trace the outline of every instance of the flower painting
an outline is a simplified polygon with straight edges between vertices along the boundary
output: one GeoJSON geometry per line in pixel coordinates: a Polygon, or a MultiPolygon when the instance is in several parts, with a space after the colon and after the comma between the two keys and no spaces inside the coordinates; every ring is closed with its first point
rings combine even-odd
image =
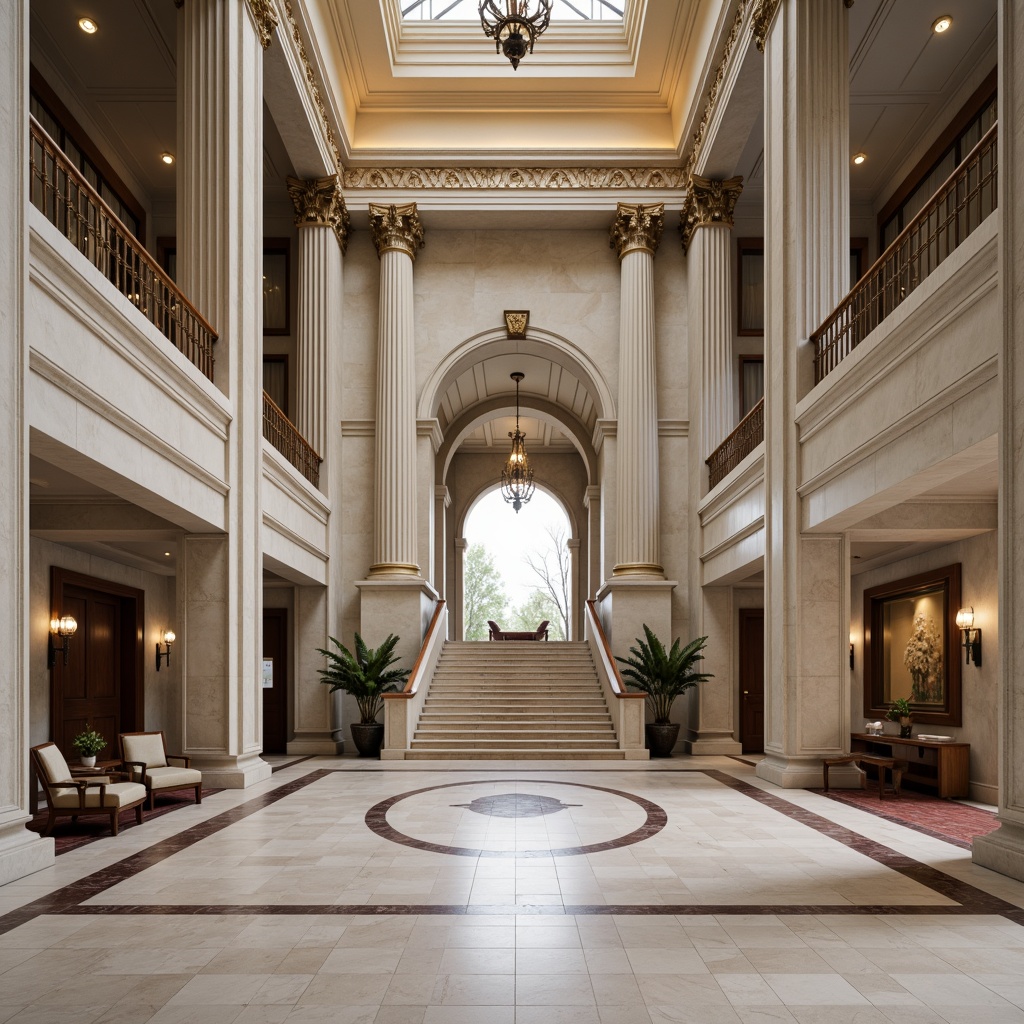
{"type": "Polygon", "coordinates": [[[926,619],[924,614],[919,613],[914,616],[912,632],[905,649],[903,661],[911,676],[911,704],[930,704],[941,703],[943,688],[943,670],[942,637],[936,627],[933,619],[926,619]]]}

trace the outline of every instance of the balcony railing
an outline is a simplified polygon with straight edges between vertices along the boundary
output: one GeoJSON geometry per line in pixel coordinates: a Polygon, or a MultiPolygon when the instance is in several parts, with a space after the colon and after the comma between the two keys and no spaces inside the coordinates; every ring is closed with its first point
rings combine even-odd
{"type": "Polygon", "coordinates": [[[264,390],[263,397],[263,437],[271,444],[314,486],[319,488],[319,476],[322,459],[302,436],[285,414],[264,390]]]}
{"type": "Polygon", "coordinates": [[[706,461],[709,471],[709,487],[713,488],[749,455],[764,439],[764,400],[762,397],[725,440],[706,461]]]}
{"type": "Polygon", "coordinates": [[[171,279],[36,121],[30,120],[30,201],[124,295],[208,378],[213,378],[213,346],[218,334],[177,288],[171,279]]]}
{"type": "Polygon", "coordinates": [[[997,125],[993,125],[926,205],[903,230],[837,308],[810,337],[815,349],[815,383],[820,382],[926,278],[940,265],[997,206],[997,125]]]}

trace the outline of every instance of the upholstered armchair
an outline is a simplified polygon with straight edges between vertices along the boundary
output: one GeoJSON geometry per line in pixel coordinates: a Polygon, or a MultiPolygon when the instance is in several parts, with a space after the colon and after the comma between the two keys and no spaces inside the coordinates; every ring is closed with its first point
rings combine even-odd
{"type": "Polygon", "coordinates": [[[488,620],[489,630],[489,641],[539,641],[548,639],[549,629],[549,620],[544,620],[535,631],[514,631],[502,630],[500,626],[492,620],[488,620]]]}
{"type": "Polygon", "coordinates": [[[52,831],[59,816],[70,816],[73,822],[82,815],[105,815],[109,818],[112,835],[118,835],[120,811],[132,808],[136,810],[136,823],[142,824],[143,806],[147,793],[143,785],[129,781],[110,781],[115,777],[124,778],[121,773],[114,772],[92,777],[74,777],[66,760],[55,743],[50,742],[30,748],[30,757],[43,789],[48,808],[48,819],[42,833],[45,837],[52,831]]]}
{"type": "Polygon", "coordinates": [[[163,731],[124,733],[119,735],[122,760],[134,780],[143,783],[148,797],[150,810],[154,810],[156,793],[188,789],[194,789],[196,804],[200,804],[202,797],[202,773],[190,767],[190,758],[183,755],[167,754],[163,731]],[[172,765],[170,761],[181,762],[172,765]]]}

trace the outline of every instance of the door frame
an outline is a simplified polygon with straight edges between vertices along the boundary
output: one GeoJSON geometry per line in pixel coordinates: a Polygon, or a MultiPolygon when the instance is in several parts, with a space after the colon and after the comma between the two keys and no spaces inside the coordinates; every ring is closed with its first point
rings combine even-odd
{"type": "MultiPolygon", "coordinates": [[[[120,652],[122,676],[119,713],[122,731],[134,731],[145,727],[145,646],[144,641],[145,619],[145,591],[115,582],[78,573],[53,564],[50,571],[51,583],[50,594],[51,618],[61,615],[65,586],[75,586],[120,598],[122,639],[120,652]],[[125,685],[124,681],[134,679],[134,685],[125,685]]],[[[50,736],[57,743],[63,732],[61,710],[63,706],[63,674],[55,665],[50,671],[50,736]]]]}

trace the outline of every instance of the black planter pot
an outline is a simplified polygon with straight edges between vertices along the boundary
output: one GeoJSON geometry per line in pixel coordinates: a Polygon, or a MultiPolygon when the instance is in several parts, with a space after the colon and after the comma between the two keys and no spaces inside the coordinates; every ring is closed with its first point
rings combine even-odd
{"type": "Polygon", "coordinates": [[[354,743],[361,757],[368,757],[379,758],[380,752],[384,738],[384,725],[380,723],[352,723],[350,727],[354,743]]]}
{"type": "Polygon", "coordinates": [[[646,744],[650,752],[650,757],[671,757],[680,729],[680,724],[676,723],[659,724],[655,723],[645,724],[646,744]]]}

